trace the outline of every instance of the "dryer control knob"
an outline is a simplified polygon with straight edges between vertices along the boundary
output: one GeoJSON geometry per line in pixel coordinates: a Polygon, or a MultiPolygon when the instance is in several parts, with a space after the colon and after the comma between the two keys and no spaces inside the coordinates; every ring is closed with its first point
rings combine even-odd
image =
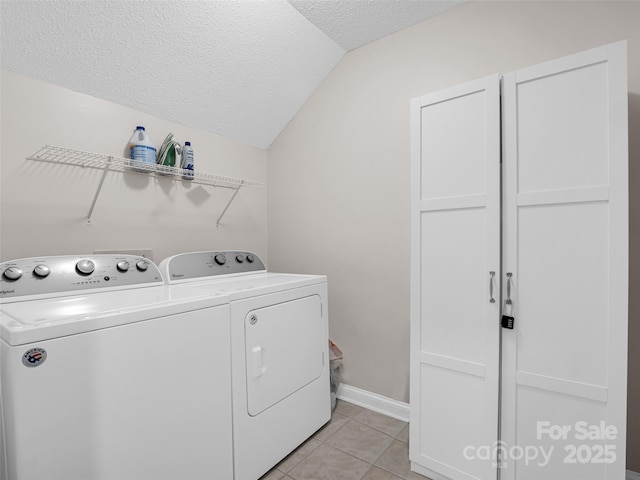
{"type": "Polygon", "coordinates": [[[244,257],[243,255],[237,255],[236,257],[236,261],[239,263],[243,263],[245,258],[244,257]]]}
{"type": "Polygon", "coordinates": [[[6,279],[11,280],[17,280],[21,277],[23,273],[21,269],[17,267],[8,267],[3,273],[3,275],[6,279]]]}
{"type": "Polygon", "coordinates": [[[91,260],[85,259],[79,261],[76,265],[76,269],[80,274],[84,275],[88,275],[94,272],[95,269],[95,265],[91,260]]]}
{"type": "Polygon", "coordinates": [[[246,259],[249,263],[253,263],[255,258],[254,255],[250,254],[248,254],[246,258],[246,259]]]}
{"type": "Polygon", "coordinates": [[[226,262],[226,258],[224,254],[216,254],[214,258],[215,262],[219,265],[224,265],[226,262]]]}
{"type": "Polygon", "coordinates": [[[34,268],[33,273],[36,277],[43,278],[47,277],[50,273],[50,268],[45,265],[42,264],[38,265],[34,268]]]}
{"type": "Polygon", "coordinates": [[[129,262],[123,260],[117,263],[117,270],[121,272],[127,272],[130,266],[129,262]]]}
{"type": "Polygon", "coordinates": [[[147,270],[148,268],[148,264],[146,261],[142,260],[141,260],[136,263],[136,267],[139,271],[143,272],[147,270]]]}

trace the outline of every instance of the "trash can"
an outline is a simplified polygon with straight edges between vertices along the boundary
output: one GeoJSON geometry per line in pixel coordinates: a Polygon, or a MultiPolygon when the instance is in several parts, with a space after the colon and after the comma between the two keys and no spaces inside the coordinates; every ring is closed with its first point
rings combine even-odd
{"type": "Polygon", "coordinates": [[[330,381],[331,403],[331,410],[335,410],[337,395],[337,391],[340,384],[340,371],[339,369],[342,364],[343,358],[343,354],[339,347],[329,339],[329,349],[330,371],[330,381]]]}

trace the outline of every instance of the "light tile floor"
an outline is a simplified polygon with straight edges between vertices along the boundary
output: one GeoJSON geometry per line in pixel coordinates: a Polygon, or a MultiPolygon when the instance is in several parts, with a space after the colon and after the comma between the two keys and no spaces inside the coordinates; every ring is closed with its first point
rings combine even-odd
{"type": "Polygon", "coordinates": [[[338,400],[331,421],[264,476],[260,480],[425,480],[425,477],[410,471],[410,465],[408,455],[408,442],[409,432],[408,423],[338,400]]]}

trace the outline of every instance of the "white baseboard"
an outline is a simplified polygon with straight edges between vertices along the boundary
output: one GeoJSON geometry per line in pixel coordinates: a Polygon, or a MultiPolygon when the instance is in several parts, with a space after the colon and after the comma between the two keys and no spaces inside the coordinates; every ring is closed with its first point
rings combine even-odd
{"type": "Polygon", "coordinates": [[[640,473],[628,470],[626,472],[626,480],[640,480],[640,473]]]}
{"type": "Polygon", "coordinates": [[[337,398],[385,415],[407,422],[409,421],[409,404],[402,402],[352,386],[340,384],[337,391],[337,398]]]}

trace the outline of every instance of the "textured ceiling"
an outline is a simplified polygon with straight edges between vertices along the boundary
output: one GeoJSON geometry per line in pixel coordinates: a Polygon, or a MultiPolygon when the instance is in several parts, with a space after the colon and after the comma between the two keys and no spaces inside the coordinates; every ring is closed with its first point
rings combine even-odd
{"type": "Polygon", "coordinates": [[[267,148],[347,51],[459,5],[463,1],[399,0],[163,0],[148,1],[132,0],[55,1],[1,0],[0,60],[2,68],[143,111],[147,113],[263,148],[267,148]]]}
{"type": "Polygon", "coordinates": [[[341,47],[347,51],[354,49],[430,17],[448,10],[463,3],[463,1],[447,0],[298,0],[288,0],[299,12],[337,43],[341,47]]]}

